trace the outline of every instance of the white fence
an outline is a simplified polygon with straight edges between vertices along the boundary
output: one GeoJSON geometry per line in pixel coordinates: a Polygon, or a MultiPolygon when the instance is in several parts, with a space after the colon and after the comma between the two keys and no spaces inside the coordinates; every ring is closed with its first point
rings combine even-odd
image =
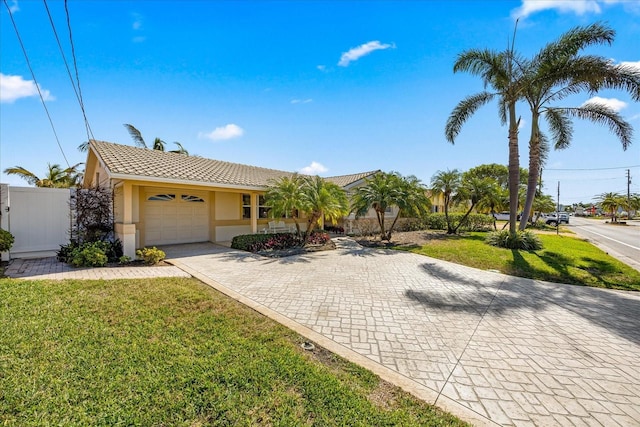
{"type": "Polygon", "coordinates": [[[15,187],[0,183],[0,227],[8,231],[14,236],[15,240],[9,254],[3,253],[1,259],[6,260],[10,258],[28,258],[54,256],[61,245],[68,243],[70,228],[70,208],[69,203],[72,190],[66,189],[24,187],[15,187]]]}

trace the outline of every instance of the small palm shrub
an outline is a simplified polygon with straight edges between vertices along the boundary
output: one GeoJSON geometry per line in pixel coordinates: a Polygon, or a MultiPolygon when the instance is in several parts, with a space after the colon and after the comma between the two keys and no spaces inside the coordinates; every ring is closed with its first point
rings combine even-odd
{"type": "Polygon", "coordinates": [[[165,252],[155,247],[149,248],[145,248],[136,250],[136,255],[141,258],[144,264],[150,265],[154,265],[165,259],[166,255],[165,252]]]}
{"type": "Polygon", "coordinates": [[[0,252],[4,252],[9,250],[12,246],[14,242],[14,236],[9,232],[3,229],[0,229],[0,252]]]}
{"type": "Polygon", "coordinates": [[[484,241],[492,246],[510,249],[518,249],[531,251],[541,249],[542,247],[542,242],[535,234],[529,231],[517,231],[515,235],[511,235],[508,230],[502,230],[489,233],[484,241]]]}

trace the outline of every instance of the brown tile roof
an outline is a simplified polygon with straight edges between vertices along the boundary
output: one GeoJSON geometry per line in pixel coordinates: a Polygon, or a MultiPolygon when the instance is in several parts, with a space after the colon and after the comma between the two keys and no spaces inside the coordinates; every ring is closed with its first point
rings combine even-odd
{"type": "MultiPolygon", "coordinates": [[[[283,171],[216,160],[201,157],[185,155],[100,141],[92,140],[90,146],[96,153],[103,163],[110,175],[115,178],[140,179],[157,181],[163,179],[173,183],[181,182],[195,184],[205,184],[245,188],[266,187],[270,180],[293,175],[292,172],[283,171]]],[[[373,172],[327,178],[326,179],[343,187],[357,180],[372,174],[373,172]]]]}

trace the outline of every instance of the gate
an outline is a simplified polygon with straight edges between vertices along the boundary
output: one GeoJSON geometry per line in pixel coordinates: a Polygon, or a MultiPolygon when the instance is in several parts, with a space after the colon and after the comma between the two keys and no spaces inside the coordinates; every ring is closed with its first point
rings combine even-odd
{"type": "MultiPolygon", "coordinates": [[[[71,217],[69,204],[71,193],[70,189],[43,188],[31,187],[16,187],[0,184],[0,227],[11,232],[15,239],[14,243],[10,251],[10,258],[29,258],[54,256],[61,245],[68,243],[71,217]]],[[[3,260],[8,259],[7,255],[3,254],[3,260]]]]}

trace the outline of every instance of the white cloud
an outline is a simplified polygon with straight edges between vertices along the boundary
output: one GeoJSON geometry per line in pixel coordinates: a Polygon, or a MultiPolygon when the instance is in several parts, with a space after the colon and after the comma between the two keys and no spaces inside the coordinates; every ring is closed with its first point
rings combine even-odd
{"type": "Polygon", "coordinates": [[[9,9],[11,13],[15,13],[19,11],[20,11],[19,5],[17,0],[13,0],[11,3],[11,5],[9,8],[9,9]]]}
{"type": "Polygon", "coordinates": [[[292,105],[293,104],[304,104],[313,102],[313,99],[309,98],[310,99],[294,99],[290,101],[292,105]]]}
{"type": "Polygon", "coordinates": [[[618,112],[625,108],[628,104],[623,101],[619,100],[615,98],[604,98],[595,96],[597,97],[593,97],[581,105],[584,106],[587,104],[602,104],[608,107],[617,112],[618,112]]]}
{"type": "Polygon", "coordinates": [[[619,64],[620,65],[634,68],[640,71],[640,61],[630,62],[632,61],[624,61],[619,64]]]}
{"type": "Polygon", "coordinates": [[[353,48],[348,51],[343,53],[338,64],[340,66],[345,67],[349,65],[349,63],[355,61],[364,56],[367,55],[376,50],[383,50],[391,48],[395,48],[395,45],[389,44],[382,44],[378,41],[371,41],[354,48],[353,48]]]}
{"type": "Polygon", "coordinates": [[[310,165],[302,168],[299,171],[300,173],[308,175],[316,175],[328,171],[328,169],[324,166],[316,161],[312,161],[310,165]]]}
{"type": "Polygon", "coordinates": [[[215,141],[222,140],[226,140],[240,137],[244,134],[244,130],[237,125],[233,124],[227,124],[227,125],[220,127],[215,128],[214,130],[208,133],[200,132],[198,135],[199,138],[209,139],[215,141]]]}
{"type": "Polygon", "coordinates": [[[629,120],[632,121],[639,120],[640,118],[640,113],[638,114],[636,114],[630,117],[629,120]]]}
{"type": "MultiPolygon", "coordinates": [[[[0,102],[7,103],[12,103],[16,100],[22,98],[38,96],[38,88],[33,80],[24,80],[22,76],[5,75],[0,73],[0,102]]],[[[50,93],[50,91],[40,88],[41,93],[45,101],[56,100],[50,93]]]]}
{"type": "Polygon", "coordinates": [[[325,72],[326,70],[326,66],[324,65],[317,65],[316,68],[321,71],[325,72]]]}
{"type": "Polygon", "coordinates": [[[137,31],[142,29],[143,22],[143,18],[141,14],[137,13],[132,13],[133,21],[132,25],[132,29],[137,31]]]}
{"type": "MultiPolygon", "coordinates": [[[[532,14],[545,10],[555,10],[562,13],[574,13],[578,15],[583,15],[589,13],[600,13],[601,9],[598,0],[522,0],[521,6],[513,10],[511,14],[513,18],[524,18],[532,14]]],[[[613,1],[608,1],[608,3],[613,3],[613,1]]]]}

